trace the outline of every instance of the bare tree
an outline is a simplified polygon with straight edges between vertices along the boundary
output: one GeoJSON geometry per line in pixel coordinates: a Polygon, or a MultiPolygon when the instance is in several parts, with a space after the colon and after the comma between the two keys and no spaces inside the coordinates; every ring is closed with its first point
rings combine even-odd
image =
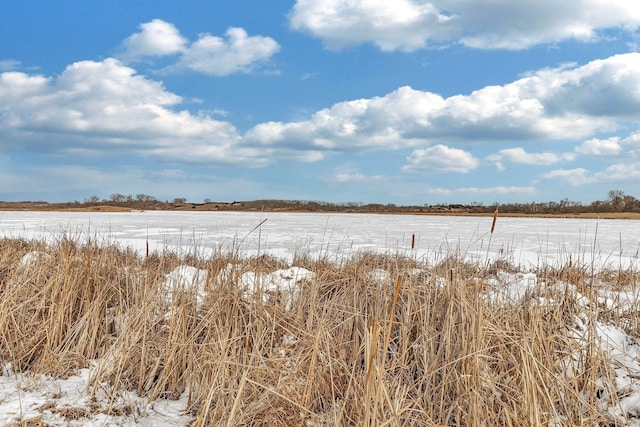
{"type": "Polygon", "coordinates": [[[100,198],[96,195],[92,195],[84,201],[85,204],[89,204],[93,205],[101,203],[100,202],[100,198]]]}
{"type": "Polygon", "coordinates": [[[624,197],[624,193],[620,190],[612,190],[608,192],[609,201],[613,210],[617,212],[621,212],[624,210],[625,202],[624,197]]]}

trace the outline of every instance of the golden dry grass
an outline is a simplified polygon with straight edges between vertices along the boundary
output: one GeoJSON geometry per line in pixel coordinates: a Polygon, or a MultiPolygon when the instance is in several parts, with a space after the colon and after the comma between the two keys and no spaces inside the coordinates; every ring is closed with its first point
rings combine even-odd
{"type": "MultiPolygon", "coordinates": [[[[238,425],[288,426],[293,425],[438,426],[618,425],[603,408],[618,403],[610,365],[592,338],[581,343],[571,335],[576,314],[594,321],[601,316],[626,326],[627,331],[638,333],[638,323],[632,314],[588,310],[561,284],[570,282],[584,295],[593,296],[595,275],[586,268],[570,266],[560,269],[545,268],[538,271],[543,298],[501,303],[487,297],[491,276],[508,265],[477,266],[451,257],[432,267],[404,256],[366,254],[338,262],[300,256],[296,263],[315,272],[315,279],[300,283],[300,294],[290,309],[274,298],[265,303],[258,297],[246,297],[239,282],[240,272],[282,269],[283,262],[267,256],[253,259],[237,259],[231,254],[219,254],[210,259],[182,259],[171,253],[152,253],[147,259],[112,245],[82,244],[62,236],[55,244],[11,239],[0,240],[0,362],[12,364],[14,370],[66,376],[83,367],[94,366],[91,392],[105,388],[115,395],[125,388],[153,398],[176,398],[188,392],[188,412],[193,415],[193,425],[233,426],[238,425]],[[165,275],[185,262],[209,271],[204,304],[198,305],[188,289],[169,300],[163,295],[165,275]],[[20,259],[34,250],[42,254],[23,266],[20,259]],[[234,274],[220,275],[229,262],[237,266],[234,274]],[[389,277],[374,274],[384,269],[389,277]]],[[[602,278],[624,287],[637,283],[635,272],[602,272],[602,278]]]]}

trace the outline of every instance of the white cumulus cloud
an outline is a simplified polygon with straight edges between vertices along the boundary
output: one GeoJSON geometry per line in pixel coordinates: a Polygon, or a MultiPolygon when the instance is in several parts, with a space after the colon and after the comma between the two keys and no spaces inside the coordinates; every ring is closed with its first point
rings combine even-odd
{"type": "Polygon", "coordinates": [[[251,37],[243,28],[232,27],[227,30],[223,38],[206,33],[200,34],[197,40],[192,42],[180,34],[179,30],[172,24],[159,19],[155,19],[140,25],[141,31],[130,36],[122,43],[123,50],[119,56],[124,62],[133,63],[151,58],[173,55],[177,57],[173,65],[166,67],[165,71],[176,71],[186,69],[213,76],[224,76],[239,72],[248,73],[266,62],[280,50],[280,45],[270,37],[256,35],[251,37]]]}
{"type": "Polygon", "coordinates": [[[408,164],[403,167],[403,170],[410,171],[414,171],[421,170],[439,172],[447,172],[466,173],[478,167],[479,161],[469,152],[460,149],[452,148],[439,144],[432,147],[414,150],[407,159],[408,164]]]}
{"type": "Polygon", "coordinates": [[[269,37],[257,36],[249,36],[244,29],[231,27],[225,34],[226,38],[217,37],[209,34],[201,34],[198,40],[192,43],[182,54],[178,66],[213,76],[223,76],[239,72],[249,72],[257,65],[267,60],[280,50],[279,44],[269,37]]]}
{"type": "Polygon", "coordinates": [[[618,163],[611,165],[604,170],[594,174],[594,182],[638,182],[640,179],[640,162],[634,162],[632,163],[618,163]]]}
{"type": "MultiPolygon", "coordinates": [[[[243,138],[245,143],[262,147],[279,145],[301,150],[344,151],[370,149],[393,149],[418,146],[443,141],[499,141],[574,140],[617,129],[630,121],[640,123],[640,53],[629,53],[591,62],[581,66],[566,66],[554,69],[544,69],[502,86],[488,86],[466,95],[458,95],[446,98],[434,93],[402,87],[383,96],[342,102],[316,112],[308,120],[292,122],[264,122],[249,130],[243,138]]],[[[571,154],[527,153],[516,150],[501,153],[505,160],[531,164],[550,164],[556,161],[571,160],[571,154]]]]}
{"type": "Polygon", "coordinates": [[[576,148],[576,152],[587,155],[596,156],[615,156],[620,154],[622,150],[619,137],[612,137],[605,139],[594,138],[586,141],[576,148]]]}
{"type": "Polygon", "coordinates": [[[252,148],[241,148],[237,146],[239,138],[235,128],[227,122],[214,120],[206,116],[198,116],[177,108],[183,99],[166,90],[161,83],[148,79],[113,58],[102,61],[82,61],[69,65],[57,78],[16,72],[0,73],[0,146],[9,149],[36,147],[46,151],[63,151],[80,155],[98,155],[106,153],[122,155],[141,154],[186,161],[240,162],[246,160],[259,161],[262,155],[252,148]]]}
{"type": "MultiPolygon", "coordinates": [[[[382,96],[344,101],[318,111],[303,121],[262,122],[241,135],[229,121],[215,119],[210,111],[190,112],[180,107],[184,99],[166,90],[161,82],[137,74],[136,70],[113,58],[97,61],[82,61],[70,65],[57,77],[11,71],[0,73],[0,145],[7,148],[36,146],[56,150],[64,149],[78,155],[96,155],[118,149],[157,157],[199,161],[246,162],[255,166],[283,158],[307,162],[318,161],[333,153],[379,150],[412,149],[406,170],[424,169],[463,172],[478,167],[479,161],[467,151],[446,147],[466,143],[497,141],[522,144],[545,140],[572,141],[590,138],[573,153],[529,152],[520,147],[504,150],[488,157],[499,167],[507,163],[546,165],[572,160],[572,155],[615,151],[615,139],[607,143],[594,139],[599,135],[640,124],[640,53],[629,53],[587,63],[537,71],[505,85],[485,87],[466,95],[448,97],[404,86],[382,96]]],[[[629,157],[640,157],[640,132],[616,142],[629,157]]]]}
{"type": "Polygon", "coordinates": [[[583,185],[592,181],[588,170],[584,168],[577,168],[573,169],[563,169],[555,170],[545,174],[543,178],[550,179],[558,179],[563,180],[574,186],[578,186],[583,185]]]}
{"type": "Polygon", "coordinates": [[[449,18],[437,10],[432,4],[407,0],[395,0],[391,2],[384,0],[355,1],[335,0],[298,0],[289,16],[292,29],[307,31],[323,40],[329,47],[336,48],[371,41],[384,50],[412,50],[424,47],[427,40],[435,35],[431,28],[437,28],[441,22],[446,22],[449,18]]]}
{"type": "Polygon", "coordinates": [[[602,139],[598,138],[591,138],[575,148],[575,151],[580,154],[596,157],[620,157],[625,156],[629,158],[635,158],[640,157],[640,131],[636,131],[625,137],[615,136],[602,139]]]}
{"type": "Polygon", "coordinates": [[[613,164],[601,171],[593,172],[583,168],[578,168],[570,170],[558,170],[547,173],[543,176],[548,179],[560,179],[565,181],[574,186],[579,186],[587,184],[613,183],[618,182],[637,182],[640,178],[640,162],[633,162],[629,163],[619,163],[613,164]]]}
{"type": "Polygon", "coordinates": [[[640,4],[626,0],[575,0],[570,2],[558,0],[547,1],[529,0],[496,0],[489,2],[473,0],[396,0],[392,2],[384,0],[297,0],[289,15],[290,25],[293,29],[307,32],[320,39],[330,48],[337,49],[370,41],[384,51],[399,50],[411,51],[430,45],[440,45],[444,43],[460,43],[470,47],[488,49],[524,49],[538,44],[573,39],[585,41],[596,39],[600,30],[613,28],[633,31],[640,26],[640,4]]]}
{"type": "Polygon", "coordinates": [[[495,164],[500,171],[505,169],[504,163],[511,163],[533,165],[549,165],[565,161],[570,161],[575,158],[575,154],[571,153],[557,153],[546,152],[540,153],[530,153],[521,147],[516,147],[514,148],[504,149],[495,154],[490,155],[486,157],[487,160],[495,164]]]}
{"type": "Polygon", "coordinates": [[[149,22],[140,24],[141,31],[130,36],[124,40],[123,45],[124,51],[122,54],[123,59],[134,62],[148,56],[163,56],[175,54],[183,51],[187,44],[188,40],[182,36],[176,27],[172,24],[159,19],[155,19],[149,22]]]}

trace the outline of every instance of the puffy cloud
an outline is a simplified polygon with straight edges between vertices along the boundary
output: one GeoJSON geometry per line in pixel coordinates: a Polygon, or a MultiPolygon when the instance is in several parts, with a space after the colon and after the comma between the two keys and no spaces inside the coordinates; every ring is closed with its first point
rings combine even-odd
{"type": "Polygon", "coordinates": [[[561,169],[549,172],[544,175],[544,178],[549,179],[560,179],[565,181],[574,186],[578,186],[583,185],[591,181],[591,179],[589,176],[589,171],[583,168],[577,168],[573,169],[561,169]]]}
{"type": "Polygon", "coordinates": [[[292,29],[307,31],[317,37],[322,38],[329,47],[338,48],[368,41],[372,41],[383,50],[393,50],[397,49],[410,50],[424,47],[426,40],[435,35],[432,29],[438,28],[438,25],[450,19],[441,13],[431,3],[422,4],[409,0],[396,0],[392,2],[382,0],[356,1],[338,0],[298,0],[289,16],[292,29]]]}
{"type": "MultiPolygon", "coordinates": [[[[443,145],[425,149],[433,143],[488,141],[526,142],[540,140],[574,140],[640,122],[640,53],[630,53],[592,62],[585,65],[541,70],[506,85],[485,87],[470,94],[446,98],[434,93],[402,87],[384,96],[342,102],[316,112],[306,121],[260,123],[241,136],[230,122],[216,120],[206,113],[192,113],[180,108],[183,98],[166,90],[161,83],[137,74],[135,70],[112,58],[101,61],[82,61],[68,66],[60,76],[53,77],[9,71],[0,74],[0,143],[7,148],[38,146],[55,150],[63,149],[78,155],[95,155],[116,150],[193,161],[240,162],[256,165],[283,158],[309,162],[321,160],[329,153],[374,150],[414,149],[406,169],[422,169],[464,171],[477,167],[477,158],[461,156],[462,150],[452,151],[443,145]],[[455,158],[459,163],[447,163],[448,156],[455,158]],[[442,161],[431,159],[437,153],[442,161]],[[573,102],[576,97],[582,97],[580,103],[573,102]],[[620,110],[618,102],[627,106],[620,110]]],[[[498,152],[488,159],[497,163],[550,164],[571,158],[571,154],[529,153],[520,147],[498,152]]],[[[640,154],[640,133],[628,137],[618,142],[631,157],[640,154]]],[[[583,154],[597,146],[603,151],[603,143],[584,143],[576,152],[583,154]]]]}
{"type": "Polygon", "coordinates": [[[63,132],[68,131],[88,131],[113,132],[113,136],[123,135],[135,127],[152,134],[165,133],[174,125],[172,121],[188,119],[186,116],[172,115],[164,108],[182,102],[180,97],[164,90],[161,84],[135,74],[135,70],[124,66],[116,60],[108,59],[102,62],[84,61],[72,64],[56,79],[32,76],[22,73],[3,73],[0,77],[0,94],[6,103],[4,107],[12,118],[13,127],[24,129],[37,129],[63,132]]]}
{"type": "Polygon", "coordinates": [[[123,45],[124,51],[122,54],[123,59],[134,62],[148,56],[163,56],[175,54],[182,52],[187,44],[187,39],[182,36],[176,27],[172,24],[159,19],[155,19],[146,23],[140,24],[141,31],[130,36],[124,40],[123,45]]]}
{"type": "Polygon", "coordinates": [[[479,161],[470,153],[460,149],[452,148],[440,144],[424,149],[414,150],[408,158],[408,164],[403,167],[403,170],[410,171],[423,170],[439,172],[449,172],[466,173],[478,167],[479,161]]]}
{"type": "Polygon", "coordinates": [[[594,138],[586,141],[576,148],[577,153],[593,156],[615,156],[620,154],[622,150],[619,137],[612,137],[605,139],[600,139],[594,138]]]}
{"type": "Polygon", "coordinates": [[[598,37],[598,31],[610,28],[621,28],[628,31],[636,30],[640,23],[640,5],[626,0],[576,0],[571,2],[526,0],[515,2],[511,0],[497,0],[490,2],[481,2],[474,0],[398,0],[391,2],[380,0],[297,0],[289,16],[291,27],[296,30],[305,31],[323,40],[329,48],[338,48],[368,42],[373,43],[383,50],[414,50],[430,45],[448,43],[459,43],[476,48],[522,49],[542,43],[556,42],[568,39],[592,40],[598,37]]]}
{"type": "Polygon", "coordinates": [[[48,77],[17,72],[0,72],[0,151],[8,152],[34,149],[79,157],[99,157],[105,155],[126,155],[147,156],[174,161],[206,163],[231,163],[249,166],[261,166],[275,160],[285,158],[303,162],[315,162],[324,158],[324,150],[300,150],[285,146],[258,147],[242,143],[242,138],[230,122],[213,119],[207,112],[193,114],[186,110],[179,110],[183,98],[166,90],[160,82],[148,79],[114,58],[109,58],[102,61],[82,61],[69,65],[58,77],[48,77]]]}
{"type": "MultiPolygon", "coordinates": [[[[257,125],[245,135],[244,142],[262,147],[279,145],[301,150],[343,151],[362,149],[391,149],[416,146],[435,141],[530,141],[546,139],[573,140],[586,137],[601,131],[611,131],[629,121],[640,121],[640,53],[631,53],[591,62],[580,67],[569,66],[553,69],[544,69],[502,86],[489,86],[465,95],[460,95],[444,98],[437,94],[402,87],[384,96],[342,102],[316,112],[307,121],[289,122],[268,122],[257,125]]],[[[502,155],[524,163],[547,164],[553,160],[570,160],[570,154],[562,154],[556,159],[548,154],[532,155],[515,152],[507,152],[502,155]]]]}
{"type": "Polygon", "coordinates": [[[10,115],[11,110],[20,102],[22,98],[37,95],[41,95],[51,79],[40,76],[31,76],[25,73],[19,72],[5,72],[0,74],[0,100],[4,109],[2,118],[7,119],[10,115]]]}
{"type": "Polygon", "coordinates": [[[607,156],[611,157],[620,156],[626,156],[630,158],[640,157],[640,131],[637,131],[624,138],[615,136],[604,139],[593,138],[582,143],[580,146],[576,147],[575,151],[581,154],[592,156],[601,157],[607,156]]]}
{"type": "Polygon", "coordinates": [[[54,78],[15,72],[0,73],[0,145],[10,149],[36,147],[46,150],[71,152],[80,155],[98,155],[102,153],[115,153],[119,155],[141,153],[179,160],[224,162],[243,161],[258,161],[261,156],[255,149],[237,147],[239,136],[231,124],[192,114],[185,110],[174,110],[183,100],[178,96],[165,90],[161,83],[147,79],[115,59],[110,58],[100,62],[84,61],[69,65],[60,76],[54,78]]]}
{"type": "Polygon", "coordinates": [[[633,163],[619,163],[611,165],[604,170],[594,174],[593,180],[596,182],[619,182],[628,181],[637,182],[640,178],[640,162],[633,163]]]}
{"type": "Polygon", "coordinates": [[[453,0],[446,0],[441,3],[443,7],[451,7],[452,12],[461,18],[457,23],[457,32],[462,33],[460,41],[467,46],[481,48],[495,48],[518,49],[530,47],[542,43],[555,42],[570,39],[585,41],[596,39],[598,30],[612,28],[621,28],[628,31],[634,31],[640,25],[640,6],[624,0],[588,0],[539,2],[535,0],[527,0],[515,2],[507,0],[494,1],[489,4],[467,0],[460,2],[453,0]]]}
{"type": "Polygon", "coordinates": [[[499,170],[504,170],[504,162],[532,165],[549,165],[564,161],[572,161],[576,156],[572,153],[562,153],[558,154],[549,152],[539,153],[528,153],[521,147],[500,150],[498,153],[487,156],[487,160],[494,163],[499,170]]]}
{"type": "MultiPolygon", "coordinates": [[[[570,111],[576,114],[594,116],[613,116],[623,119],[637,120],[640,109],[640,97],[637,93],[640,89],[640,54],[635,53],[617,55],[601,60],[596,60],[577,68],[568,68],[564,70],[544,70],[536,74],[536,78],[547,81],[547,87],[536,87],[535,92],[545,99],[545,108],[552,114],[570,111]]],[[[535,79],[530,82],[535,83],[535,79]]]]}
{"type": "Polygon", "coordinates": [[[603,170],[593,173],[583,168],[579,168],[571,170],[558,170],[547,173],[543,176],[548,179],[561,179],[574,186],[579,186],[587,184],[593,184],[615,182],[637,182],[640,177],[640,162],[633,162],[631,163],[618,163],[611,165],[603,170]]]}
{"type": "Polygon", "coordinates": [[[250,72],[255,66],[267,60],[280,50],[279,44],[269,37],[253,36],[249,37],[246,31],[241,28],[229,28],[225,34],[226,39],[206,34],[201,34],[198,40],[191,44],[184,52],[177,67],[183,67],[212,76],[223,76],[238,72],[250,72]]]}
{"type": "Polygon", "coordinates": [[[132,63],[152,57],[160,57],[170,55],[178,55],[176,63],[164,69],[169,72],[187,69],[213,76],[224,76],[239,72],[249,73],[259,65],[267,61],[280,50],[279,44],[270,37],[258,36],[249,36],[243,28],[232,27],[227,30],[224,38],[205,33],[200,34],[197,40],[192,43],[180,34],[177,28],[172,24],[159,19],[154,20],[140,25],[141,31],[128,37],[123,43],[123,52],[119,55],[123,61],[132,63]]]}
{"type": "Polygon", "coordinates": [[[621,143],[624,151],[627,156],[631,158],[640,158],[640,131],[637,131],[625,138],[621,143]]]}

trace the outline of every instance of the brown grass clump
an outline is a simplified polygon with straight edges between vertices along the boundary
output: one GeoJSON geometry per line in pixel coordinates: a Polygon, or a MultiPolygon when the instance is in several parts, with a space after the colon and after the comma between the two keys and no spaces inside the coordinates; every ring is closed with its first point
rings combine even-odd
{"type": "MultiPolygon", "coordinates": [[[[244,260],[222,253],[210,259],[180,258],[170,253],[155,253],[144,259],[131,252],[112,245],[83,244],[63,238],[54,244],[8,239],[0,240],[0,361],[12,364],[12,370],[66,376],[81,368],[92,366],[92,393],[107,388],[115,397],[123,388],[154,399],[188,396],[188,410],[195,426],[268,425],[272,426],[387,425],[461,426],[582,425],[618,425],[606,409],[617,404],[616,387],[609,363],[589,330],[583,331],[589,339],[575,339],[575,318],[590,326],[601,317],[613,322],[626,320],[627,331],[638,331],[628,312],[615,314],[604,310],[588,309],[561,283],[570,283],[582,294],[597,302],[593,273],[574,268],[540,270],[538,290],[519,301],[496,301],[488,295],[493,275],[508,265],[476,266],[450,256],[434,267],[403,256],[363,254],[341,262],[298,257],[316,277],[299,283],[300,291],[291,308],[274,298],[264,302],[259,295],[247,296],[240,280],[244,272],[268,273],[287,266],[282,261],[266,256],[244,260]],[[201,302],[188,286],[166,297],[165,275],[187,262],[206,271],[206,296],[201,302]]],[[[632,272],[621,272],[618,279],[628,284],[637,278],[632,272]]]]}

